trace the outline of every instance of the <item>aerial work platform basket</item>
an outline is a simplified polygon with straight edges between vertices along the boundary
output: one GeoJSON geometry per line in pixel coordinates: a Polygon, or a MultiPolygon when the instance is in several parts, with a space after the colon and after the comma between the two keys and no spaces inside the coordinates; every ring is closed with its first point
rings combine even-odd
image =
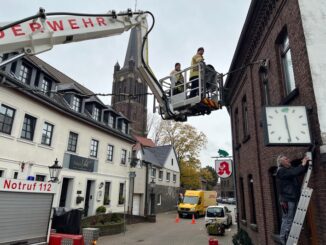
{"type": "Polygon", "coordinates": [[[223,75],[215,71],[214,67],[201,62],[201,63],[194,65],[169,76],[163,78],[159,81],[169,101],[171,108],[174,113],[180,114],[188,116],[193,116],[209,114],[213,111],[222,108],[223,75]],[[190,77],[190,71],[193,69],[198,69],[199,75],[195,77],[190,77]]]}

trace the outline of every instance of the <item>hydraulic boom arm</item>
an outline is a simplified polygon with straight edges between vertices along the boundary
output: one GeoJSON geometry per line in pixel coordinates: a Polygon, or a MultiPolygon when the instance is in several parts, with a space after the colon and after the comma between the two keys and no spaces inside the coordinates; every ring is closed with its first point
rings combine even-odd
{"type": "Polygon", "coordinates": [[[154,23],[154,17],[151,13],[146,11],[131,12],[130,10],[116,14],[114,10],[106,14],[84,14],[60,12],[50,13],[45,13],[44,9],[40,9],[38,14],[13,23],[0,23],[0,53],[18,52],[17,56],[0,64],[0,67],[25,55],[35,55],[50,50],[55,45],[113,36],[118,35],[134,27],[141,28],[141,33],[139,43],[142,43],[142,53],[142,64],[137,68],[142,78],[150,88],[161,107],[161,111],[165,119],[170,119],[174,116],[171,112],[162,88],[145,61],[144,57],[147,57],[147,49],[145,48],[148,33],[147,14],[151,14],[154,23]],[[48,18],[48,16],[60,16],[58,17],[48,18]]]}
{"type": "MultiPolygon", "coordinates": [[[[208,114],[213,110],[220,109],[220,102],[222,87],[222,81],[215,70],[207,68],[201,64],[198,65],[199,74],[198,81],[199,86],[192,88],[191,94],[196,94],[194,97],[189,96],[189,89],[195,82],[187,79],[182,86],[182,93],[177,94],[173,93],[177,84],[171,83],[168,90],[163,89],[164,84],[176,78],[170,76],[165,79],[157,80],[148,65],[147,56],[147,36],[152,29],[154,24],[154,16],[149,11],[143,11],[133,12],[130,10],[118,13],[112,11],[105,14],[94,14],[72,13],[61,12],[47,13],[41,8],[38,14],[12,23],[0,23],[0,54],[9,53],[18,53],[16,56],[4,61],[0,64],[0,68],[5,65],[25,55],[35,55],[52,49],[54,45],[63,44],[118,35],[135,27],[140,29],[140,33],[138,43],[142,43],[142,46],[137,48],[141,49],[141,61],[137,68],[139,74],[144,82],[148,85],[159,104],[159,110],[163,119],[173,119],[177,121],[186,121],[188,116],[192,116],[208,114]],[[153,20],[152,25],[148,31],[147,15],[151,16],[153,20]],[[56,17],[47,18],[51,15],[56,17]]],[[[188,68],[182,72],[188,73],[192,68],[188,68]]],[[[184,74],[184,78],[187,78],[187,74],[184,74]]]]}

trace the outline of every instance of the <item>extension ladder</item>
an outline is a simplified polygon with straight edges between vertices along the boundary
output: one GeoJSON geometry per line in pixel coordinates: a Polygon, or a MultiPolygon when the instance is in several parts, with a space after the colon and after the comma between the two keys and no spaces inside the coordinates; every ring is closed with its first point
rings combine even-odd
{"type": "Polygon", "coordinates": [[[311,152],[307,152],[306,156],[307,155],[311,160],[309,160],[309,164],[307,172],[306,172],[302,186],[301,193],[299,201],[291,228],[286,244],[287,245],[296,245],[298,242],[305,217],[309,204],[313,190],[313,189],[308,187],[308,183],[311,175],[312,169],[312,156],[311,152]]]}

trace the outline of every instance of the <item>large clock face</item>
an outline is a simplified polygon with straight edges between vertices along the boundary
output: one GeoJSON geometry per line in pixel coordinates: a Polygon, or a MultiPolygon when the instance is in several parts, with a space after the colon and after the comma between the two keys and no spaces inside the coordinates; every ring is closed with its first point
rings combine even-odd
{"type": "Polygon", "coordinates": [[[311,140],[306,110],[305,106],[277,106],[275,107],[266,107],[265,128],[267,135],[266,144],[275,145],[299,145],[310,144],[311,140]]]}

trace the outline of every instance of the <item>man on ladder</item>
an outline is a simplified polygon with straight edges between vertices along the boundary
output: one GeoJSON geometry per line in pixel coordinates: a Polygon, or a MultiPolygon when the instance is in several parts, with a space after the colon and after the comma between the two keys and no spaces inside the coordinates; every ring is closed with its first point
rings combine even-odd
{"type": "Polygon", "coordinates": [[[287,239],[294,219],[301,191],[301,187],[297,179],[297,177],[305,173],[307,164],[310,159],[307,156],[303,158],[300,165],[296,167],[291,167],[290,159],[283,155],[279,155],[277,159],[278,168],[276,175],[279,180],[280,198],[280,202],[282,210],[282,221],[280,233],[280,239],[282,244],[286,244],[287,239]]]}

